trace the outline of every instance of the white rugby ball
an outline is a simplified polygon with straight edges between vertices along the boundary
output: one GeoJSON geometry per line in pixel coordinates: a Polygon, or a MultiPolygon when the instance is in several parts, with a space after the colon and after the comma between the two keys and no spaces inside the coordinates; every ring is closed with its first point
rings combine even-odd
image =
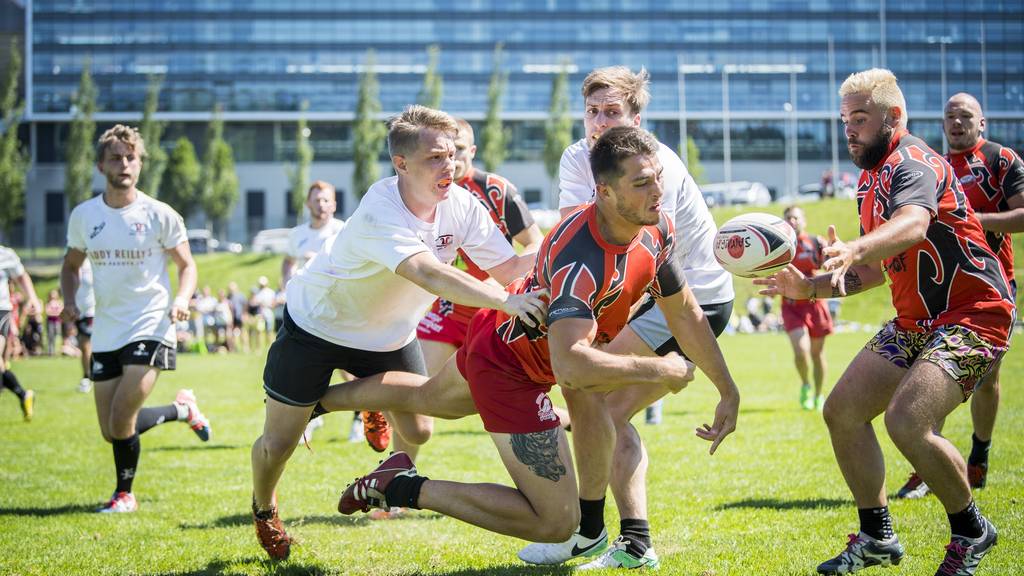
{"type": "Polygon", "coordinates": [[[750,213],[737,216],[725,223],[717,232],[714,243],[714,255],[723,268],[735,275],[750,278],[767,276],[788,265],[794,257],[796,248],[796,234],[793,228],[780,217],[765,213],[750,213]]]}

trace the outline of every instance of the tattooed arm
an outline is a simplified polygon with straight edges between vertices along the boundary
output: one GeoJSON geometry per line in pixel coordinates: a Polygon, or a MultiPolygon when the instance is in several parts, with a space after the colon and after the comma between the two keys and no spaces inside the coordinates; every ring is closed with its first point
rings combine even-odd
{"type": "Polygon", "coordinates": [[[567,474],[567,469],[560,456],[558,439],[560,431],[557,427],[545,431],[530,433],[514,433],[510,435],[510,442],[513,452],[518,460],[525,465],[538,476],[556,482],[567,474]]]}
{"type": "Polygon", "coordinates": [[[764,287],[758,293],[771,296],[778,295],[793,299],[802,300],[813,298],[830,298],[848,296],[868,290],[884,283],[884,276],[879,263],[871,265],[864,264],[852,266],[846,270],[841,279],[843,283],[833,286],[833,274],[822,274],[809,279],[797,269],[791,265],[770,277],[754,279],[754,284],[764,287]]]}

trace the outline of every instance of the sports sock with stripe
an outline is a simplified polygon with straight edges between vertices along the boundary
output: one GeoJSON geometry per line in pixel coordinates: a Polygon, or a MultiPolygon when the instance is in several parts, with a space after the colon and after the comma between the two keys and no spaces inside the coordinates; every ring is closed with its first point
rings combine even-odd
{"type": "MultiPolygon", "coordinates": [[[[136,421],[136,433],[141,434],[160,424],[166,422],[178,420],[180,416],[179,405],[173,403],[165,406],[151,407],[142,408],[139,412],[136,421]]],[[[187,405],[185,408],[187,417],[187,405]]]]}
{"type": "Polygon", "coordinates": [[[892,518],[887,505],[879,508],[868,508],[858,509],[858,513],[860,521],[860,531],[869,536],[877,540],[888,540],[895,535],[892,522],[892,518]]]}
{"type": "Polygon", "coordinates": [[[416,509],[420,509],[418,502],[419,496],[423,483],[430,478],[418,476],[396,476],[389,483],[385,491],[385,498],[389,507],[402,507],[416,509]]]}
{"type": "Polygon", "coordinates": [[[113,449],[115,466],[117,474],[116,492],[131,492],[133,482],[136,472],[141,450],[139,434],[134,434],[130,437],[125,439],[112,439],[111,443],[113,449]]]}

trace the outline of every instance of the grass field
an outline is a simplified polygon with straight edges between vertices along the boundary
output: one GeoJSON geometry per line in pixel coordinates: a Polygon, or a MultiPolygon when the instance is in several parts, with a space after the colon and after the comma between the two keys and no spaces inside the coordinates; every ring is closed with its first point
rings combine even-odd
{"type": "MultiPolygon", "coordinates": [[[[312,452],[297,450],[280,486],[280,505],[288,530],[302,541],[285,564],[268,563],[255,538],[248,508],[251,486],[248,449],[263,425],[261,374],[264,354],[229,356],[180,356],[178,371],[164,374],[150,403],[169,402],[178,387],[193,387],[213,424],[213,441],[203,445],[182,423],[162,425],[143,436],[143,455],[135,490],[141,504],[138,513],[113,517],[91,513],[113,489],[112,451],[99,437],[91,397],[77,393],[78,363],[71,359],[34,359],[14,365],[23,383],[37,391],[37,418],[24,424],[12,394],[0,394],[0,435],[4,438],[0,508],[0,574],[143,574],[147,575],[336,574],[441,574],[464,576],[491,574],[566,574],[569,568],[540,569],[520,564],[514,554],[523,543],[426,512],[382,523],[336,513],[337,496],[348,481],[373,467],[379,457],[364,444],[347,444],[348,414],[332,415],[316,437],[312,452]]],[[[856,511],[834,461],[821,414],[800,411],[788,346],[782,335],[723,336],[722,344],[743,394],[739,428],[712,458],[692,429],[711,418],[716,394],[703,378],[667,401],[664,424],[653,427],[637,423],[652,455],[649,482],[652,530],[665,575],[810,575],[819,562],[837,553],[856,526],[856,511]]],[[[1001,530],[1000,545],[986,558],[979,575],[1021,574],[1024,483],[1024,447],[1015,436],[1024,423],[1024,399],[1015,386],[1024,372],[1024,357],[1016,350],[1009,354],[1003,373],[1006,391],[993,451],[989,486],[976,495],[981,507],[1001,530]]],[[[434,478],[478,482],[510,482],[476,416],[458,421],[441,423],[418,463],[421,473],[434,478]]],[[[866,573],[933,574],[948,538],[948,524],[936,498],[891,502],[897,528],[909,555],[898,569],[866,573]]],[[[827,341],[832,381],[867,338],[868,333],[839,334],[827,341]]],[[[911,468],[885,438],[890,493],[902,483],[911,468]]],[[[969,445],[969,412],[964,406],[951,417],[946,432],[962,449],[969,445]]],[[[605,520],[617,534],[617,519],[610,496],[605,520]]]]}

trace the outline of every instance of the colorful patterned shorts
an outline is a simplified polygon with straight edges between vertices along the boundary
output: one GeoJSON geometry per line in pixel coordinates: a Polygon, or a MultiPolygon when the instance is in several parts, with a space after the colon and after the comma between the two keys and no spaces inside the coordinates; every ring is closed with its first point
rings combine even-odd
{"type": "Polygon", "coordinates": [[[940,326],[929,332],[922,333],[903,330],[895,326],[894,321],[890,321],[864,346],[868,350],[877,353],[893,364],[901,368],[908,369],[918,360],[928,361],[942,368],[961,388],[966,403],[977,385],[999,360],[1007,348],[992,345],[970,329],[954,324],[940,326]]]}

